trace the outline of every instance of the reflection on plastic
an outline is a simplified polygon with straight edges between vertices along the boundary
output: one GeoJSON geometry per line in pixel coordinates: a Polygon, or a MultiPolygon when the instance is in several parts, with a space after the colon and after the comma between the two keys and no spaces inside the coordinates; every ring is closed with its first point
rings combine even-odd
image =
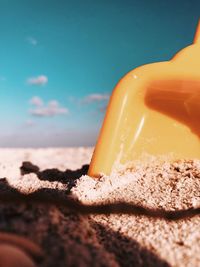
{"type": "Polygon", "coordinates": [[[150,88],[149,87],[145,96],[145,102],[148,107],[164,114],[183,124],[187,125],[193,133],[200,137],[200,82],[195,81],[187,81],[181,80],[183,81],[161,81],[154,83],[150,88]]]}
{"type": "Polygon", "coordinates": [[[94,177],[99,177],[101,173],[109,175],[114,165],[118,163],[126,163],[138,159],[142,160],[144,154],[156,156],[170,155],[171,159],[196,158],[200,158],[200,52],[200,22],[199,22],[193,44],[180,51],[169,61],[150,64],[142,66],[130,72],[121,79],[113,91],[106,113],[103,125],[92,158],[88,174],[94,177]]]}

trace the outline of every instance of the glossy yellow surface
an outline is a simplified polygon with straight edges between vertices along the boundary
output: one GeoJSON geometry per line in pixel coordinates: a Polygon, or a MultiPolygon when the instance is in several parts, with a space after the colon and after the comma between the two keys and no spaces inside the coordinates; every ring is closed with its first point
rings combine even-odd
{"type": "Polygon", "coordinates": [[[179,52],[169,61],[150,64],[139,67],[130,72],[121,79],[115,88],[110,99],[104,120],[91,162],[88,174],[94,177],[99,177],[100,173],[110,174],[115,162],[123,164],[138,159],[142,160],[143,155],[147,154],[159,157],[169,155],[171,159],[196,158],[200,158],[200,54],[200,22],[197,27],[194,43],[179,52]]]}

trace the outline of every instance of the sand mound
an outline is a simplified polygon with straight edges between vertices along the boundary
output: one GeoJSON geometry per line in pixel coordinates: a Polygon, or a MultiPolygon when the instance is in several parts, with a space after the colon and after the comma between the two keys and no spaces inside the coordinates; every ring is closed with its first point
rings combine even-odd
{"type": "MultiPolygon", "coordinates": [[[[127,215],[123,214],[97,215],[84,216],[72,213],[66,208],[58,208],[54,206],[46,207],[34,204],[8,205],[0,204],[0,231],[13,232],[25,236],[34,241],[42,247],[47,255],[42,262],[37,262],[38,266],[143,266],[200,266],[200,257],[199,253],[200,241],[200,215],[190,218],[177,221],[167,221],[163,219],[155,219],[144,216],[127,215]]],[[[0,163],[0,170],[1,174],[0,189],[2,193],[15,190],[25,193],[37,192],[41,194],[48,193],[54,198],[60,197],[67,198],[69,193],[83,203],[88,204],[111,203],[119,201],[135,204],[150,208],[176,211],[200,206],[200,161],[181,161],[170,164],[166,162],[159,164],[154,163],[136,166],[123,169],[109,177],[104,176],[99,180],[95,180],[86,175],[81,175],[87,169],[80,166],[89,163],[92,151],[91,147],[74,149],[7,150],[1,150],[0,163]],[[20,173],[20,167],[23,161],[28,161],[36,166],[26,164],[26,168],[33,169],[28,173],[20,173]]]]}

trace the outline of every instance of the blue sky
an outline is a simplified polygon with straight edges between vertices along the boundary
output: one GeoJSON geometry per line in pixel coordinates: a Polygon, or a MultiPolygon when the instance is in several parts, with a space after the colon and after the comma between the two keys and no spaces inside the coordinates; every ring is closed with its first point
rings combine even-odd
{"type": "Polygon", "coordinates": [[[177,51],[192,42],[195,29],[200,13],[200,1],[192,0],[106,0],[75,0],[71,1],[65,0],[0,0],[0,108],[0,120],[1,124],[0,147],[33,147],[94,145],[100,128],[109,96],[118,80],[128,71],[142,64],[170,59],[177,51]]]}

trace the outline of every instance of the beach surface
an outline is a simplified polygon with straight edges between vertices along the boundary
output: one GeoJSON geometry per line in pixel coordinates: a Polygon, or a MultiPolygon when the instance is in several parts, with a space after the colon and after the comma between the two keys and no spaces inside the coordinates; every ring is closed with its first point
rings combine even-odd
{"type": "Polygon", "coordinates": [[[154,161],[149,164],[138,164],[134,167],[124,168],[110,176],[103,176],[98,180],[87,176],[88,165],[92,156],[93,148],[73,148],[23,149],[0,149],[0,197],[10,197],[9,201],[0,201],[0,243],[1,241],[1,233],[13,233],[32,241],[39,246],[44,253],[44,257],[39,260],[33,259],[35,266],[45,267],[58,266],[136,266],[140,267],[155,266],[200,267],[200,256],[199,252],[200,244],[200,215],[179,220],[167,220],[163,218],[154,218],[144,215],[127,214],[110,210],[110,214],[80,214],[75,205],[74,210],[69,208],[68,198],[74,199],[84,205],[112,204],[120,202],[137,205],[149,209],[159,209],[165,211],[176,211],[200,207],[200,161],[196,160],[179,161],[172,164],[166,162],[159,164],[154,161]],[[46,203],[33,202],[12,201],[12,196],[34,195],[46,203]],[[60,199],[63,204],[59,206],[55,201],[60,199]],[[48,204],[48,198],[52,200],[48,204]]]}

